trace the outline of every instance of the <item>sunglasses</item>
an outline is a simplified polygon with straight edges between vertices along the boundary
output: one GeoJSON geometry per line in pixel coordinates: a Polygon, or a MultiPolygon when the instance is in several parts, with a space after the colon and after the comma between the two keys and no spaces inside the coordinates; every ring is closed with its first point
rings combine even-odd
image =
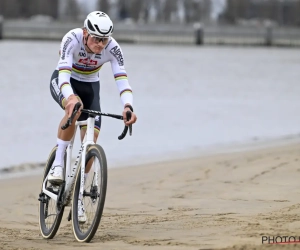
{"type": "Polygon", "coordinates": [[[92,40],[94,43],[98,43],[103,42],[101,43],[106,44],[108,41],[110,37],[101,37],[95,36],[90,34],[90,36],[92,40]]]}

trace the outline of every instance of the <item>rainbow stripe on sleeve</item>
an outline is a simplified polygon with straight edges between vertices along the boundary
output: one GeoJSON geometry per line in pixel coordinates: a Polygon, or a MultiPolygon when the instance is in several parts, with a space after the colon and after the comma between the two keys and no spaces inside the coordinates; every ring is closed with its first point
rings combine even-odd
{"type": "Polygon", "coordinates": [[[132,90],[130,89],[125,89],[120,92],[120,96],[125,93],[132,93],[132,90]]]}
{"type": "Polygon", "coordinates": [[[66,82],[62,83],[62,85],[60,86],[60,90],[62,93],[62,89],[65,87],[70,86],[71,85],[67,82],[66,82]]]}
{"type": "Polygon", "coordinates": [[[119,80],[127,80],[128,78],[127,79],[127,74],[125,73],[117,73],[119,74],[115,74],[114,77],[116,81],[119,80]]]}
{"type": "Polygon", "coordinates": [[[59,69],[59,73],[66,73],[71,74],[72,68],[68,67],[60,67],[59,69]]]}

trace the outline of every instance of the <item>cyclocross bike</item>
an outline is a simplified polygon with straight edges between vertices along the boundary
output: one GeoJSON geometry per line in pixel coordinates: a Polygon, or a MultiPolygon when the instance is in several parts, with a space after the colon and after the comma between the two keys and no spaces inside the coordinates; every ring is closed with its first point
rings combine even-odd
{"type": "MultiPolygon", "coordinates": [[[[45,166],[41,190],[39,197],[39,223],[42,236],[46,239],[52,239],[57,232],[63,216],[65,206],[72,206],[68,217],[68,221],[72,220],[72,230],[77,241],[82,242],[90,242],[94,236],[98,228],[101,219],[105,201],[107,184],[107,163],[105,153],[103,149],[100,145],[94,143],[94,125],[96,116],[106,116],[118,119],[123,120],[123,116],[99,112],[97,111],[82,109],[81,112],[90,114],[88,119],[83,121],[76,121],[75,126],[76,126],[74,135],[65,153],[64,182],[59,186],[51,184],[48,180],[48,174],[53,163],[55,157],[57,146],[52,149],[45,166]],[[79,125],[87,125],[87,130],[80,149],[74,163],[72,163],[72,149],[77,129],[79,125]],[[78,201],[81,196],[84,203],[86,220],[83,222],[78,219],[78,201]],[[85,172],[87,164],[90,170],[85,180],[85,172]]],[[[74,117],[80,108],[81,104],[77,103],[71,116],[62,128],[65,129],[71,125],[74,117]]],[[[132,126],[125,126],[122,134],[117,138],[120,140],[126,136],[128,130],[132,135],[132,126]]],[[[131,112],[127,110],[126,117],[128,121],[131,117],[131,112]]]]}

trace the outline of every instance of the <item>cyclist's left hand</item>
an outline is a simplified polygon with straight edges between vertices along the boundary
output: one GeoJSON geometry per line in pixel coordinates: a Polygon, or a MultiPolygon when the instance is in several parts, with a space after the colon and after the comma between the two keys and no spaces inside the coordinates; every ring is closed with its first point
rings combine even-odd
{"type": "Polygon", "coordinates": [[[123,119],[126,126],[127,126],[136,122],[137,118],[137,117],[134,112],[133,112],[127,107],[123,110],[123,114],[122,114],[124,119],[123,119]],[[127,122],[126,113],[128,111],[132,112],[131,113],[131,119],[128,121],[127,122]]]}

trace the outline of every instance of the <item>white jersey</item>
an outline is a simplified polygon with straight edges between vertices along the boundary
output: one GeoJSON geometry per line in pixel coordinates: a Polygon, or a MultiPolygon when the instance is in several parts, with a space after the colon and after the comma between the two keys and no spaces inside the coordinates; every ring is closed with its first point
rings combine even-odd
{"type": "Polygon", "coordinates": [[[128,103],[132,105],[132,90],[128,82],[127,75],[125,70],[123,54],[121,48],[114,38],[111,37],[104,49],[98,54],[88,53],[85,49],[83,35],[83,31],[81,28],[77,28],[70,31],[63,37],[60,49],[60,59],[56,68],[59,72],[58,82],[58,86],[66,99],[73,93],[73,91],[70,85],[70,77],[83,82],[94,82],[99,81],[99,71],[105,62],[110,62],[117,86],[120,92],[122,103],[124,104],[128,103]]]}

